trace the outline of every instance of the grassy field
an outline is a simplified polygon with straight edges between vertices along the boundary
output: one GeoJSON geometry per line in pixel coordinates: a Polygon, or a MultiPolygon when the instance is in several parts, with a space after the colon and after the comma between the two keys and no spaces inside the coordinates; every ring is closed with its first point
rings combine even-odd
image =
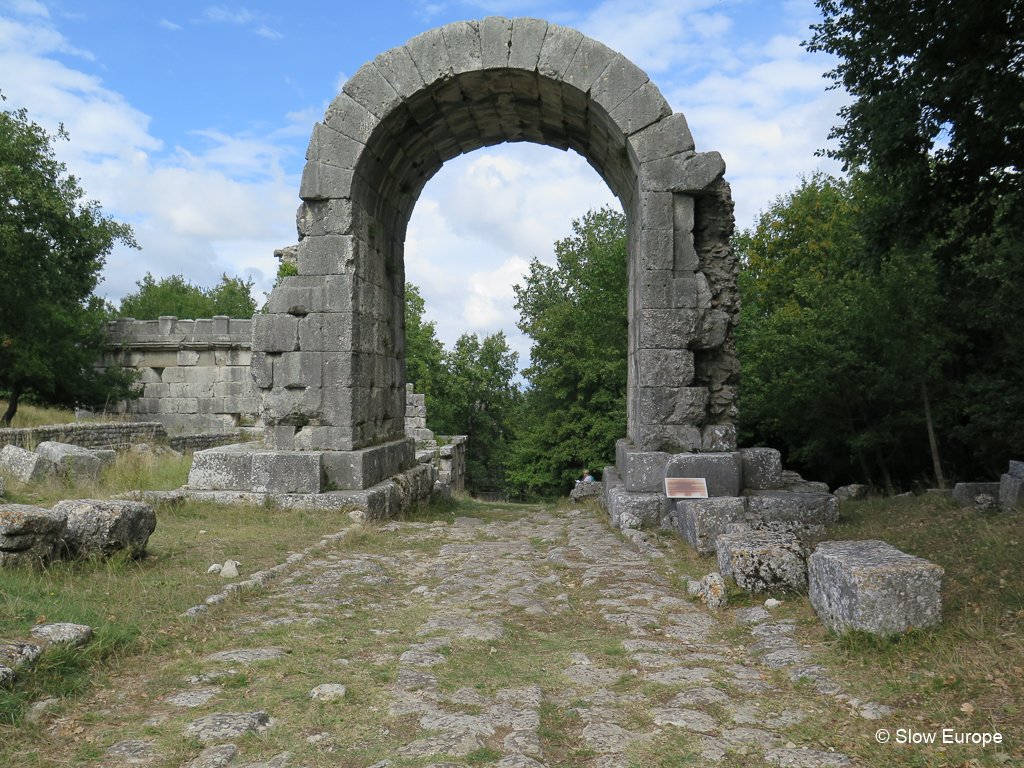
{"type": "MultiPolygon", "coordinates": [[[[864,635],[833,636],[818,622],[806,597],[778,595],[786,602],[777,616],[796,619],[830,673],[850,694],[896,708],[886,727],[1003,732],[1011,752],[1020,752],[1024,735],[1024,646],[1020,629],[1024,618],[1024,517],[979,516],[942,499],[927,496],[843,503],[841,523],[829,532],[832,539],[880,539],[943,566],[944,625],[886,640],[864,635]]],[[[25,740],[41,739],[38,728],[22,722],[30,703],[49,697],[61,698],[61,708],[72,711],[76,700],[130,684],[127,679],[147,668],[147,659],[163,650],[200,654],[212,649],[213,633],[228,617],[196,623],[179,620],[176,615],[221,587],[223,578],[206,572],[210,564],[230,558],[242,561],[245,573],[271,566],[351,522],[343,514],[287,511],[268,506],[226,507],[195,503],[158,506],[158,526],[145,559],[84,563],[57,563],[42,571],[0,570],[0,638],[27,639],[33,623],[68,621],[93,625],[97,637],[86,649],[48,652],[14,690],[0,691],[0,745],[0,765],[23,765],[25,740]]],[[[132,488],[168,489],[180,486],[187,476],[189,457],[167,456],[155,461],[123,453],[95,485],[66,486],[58,482],[37,486],[8,485],[7,502],[49,505],[63,498],[104,498],[132,488]]],[[[810,744],[825,740],[870,765],[999,765],[992,755],[971,763],[979,750],[914,748],[894,761],[894,746],[865,743],[865,722],[837,717],[827,732],[809,722],[804,738],[810,744]]],[[[682,542],[666,537],[663,541],[680,571],[695,577],[717,568],[713,559],[699,557],[682,542]]],[[[463,500],[441,508],[425,509],[420,520],[451,519],[456,513],[492,518],[498,507],[463,500]]],[[[389,539],[368,525],[364,532],[337,547],[386,552],[389,539]]],[[[551,626],[529,642],[571,643],[578,628],[551,626]]],[[[370,634],[347,650],[373,656],[374,639],[370,634]]],[[[760,601],[736,591],[730,598],[733,605],[751,605],[760,601]]],[[[518,507],[500,504],[502,516],[522,514],[518,507]]],[[[621,648],[594,648],[611,661],[621,648]]],[[[486,654],[465,663],[489,663],[486,654]]],[[[554,734],[561,727],[552,720],[546,727],[554,734]]],[[[540,671],[519,670],[528,679],[540,671]]],[[[548,708],[546,719],[562,716],[548,708]]]]}

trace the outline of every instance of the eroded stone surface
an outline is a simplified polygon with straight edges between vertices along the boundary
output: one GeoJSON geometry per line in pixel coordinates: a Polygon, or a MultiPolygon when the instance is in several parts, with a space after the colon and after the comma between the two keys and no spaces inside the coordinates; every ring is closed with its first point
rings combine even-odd
{"type": "Polygon", "coordinates": [[[187,725],[183,731],[184,736],[195,738],[203,742],[212,742],[229,740],[267,727],[271,721],[268,713],[264,711],[254,712],[226,712],[207,715],[198,719],[187,725]]]}

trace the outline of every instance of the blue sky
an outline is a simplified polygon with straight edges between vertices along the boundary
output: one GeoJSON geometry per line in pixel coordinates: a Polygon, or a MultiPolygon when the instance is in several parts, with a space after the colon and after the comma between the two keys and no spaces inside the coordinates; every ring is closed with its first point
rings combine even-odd
{"type": "MultiPolygon", "coordinates": [[[[362,3],[184,2],[165,4],[96,0],[0,0],[0,86],[8,109],[25,107],[36,121],[53,132],[62,121],[72,138],[58,145],[58,155],[109,215],[132,224],[142,251],[119,248],[109,257],[99,292],[116,302],[148,271],[159,277],[179,273],[198,285],[214,285],[222,273],[252,276],[258,297],[272,284],[277,265],[272,250],[294,243],[298,185],[310,132],[346,79],[366,61],[425,30],[457,20],[493,15],[538,17],[574,27],[616,49],[647,71],[675,110],[685,113],[699,150],[718,150],[726,157],[739,227],[751,226],[757,213],[815,169],[838,173],[835,163],[816,156],[847,97],[821,77],[834,61],[799,47],[819,15],[811,0],[607,0],[599,3],[550,0],[362,3]]],[[[410,224],[406,248],[407,279],[420,286],[439,335],[450,347],[461,332],[505,332],[525,363],[530,343],[517,332],[512,287],[533,257],[552,264],[554,241],[571,234],[571,221],[595,206],[618,204],[597,174],[577,154],[521,143],[480,150],[450,161],[425,188],[410,224]]]]}

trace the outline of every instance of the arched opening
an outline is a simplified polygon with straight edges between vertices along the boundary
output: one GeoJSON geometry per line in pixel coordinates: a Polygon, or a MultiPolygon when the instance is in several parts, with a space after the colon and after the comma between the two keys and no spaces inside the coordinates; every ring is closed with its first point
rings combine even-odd
{"type": "Polygon", "coordinates": [[[403,442],[405,399],[404,334],[404,244],[409,218],[423,186],[449,158],[501,142],[527,141],[576,151],[588,160],[620,200],[628,221],[630,342],[629,357],[628,436],[635,451],[730,450],[735,446],[735,379],[738,374],[731,333],[739,312],[731,247],[732,205],[719,154],[696,154],[684,117],[674,113],[647,75],[621,55],[574,30],[535,19],[490,17],[480,22],[460,22],[427,32],[365,64],[344,87],[313,132],[300,191],[298,276],[288,278],[272,293],[267,313],[254,321],[252,374],[261,393],[267,447],[278,450],[358,452],[374,449],[379,469],[346,487],[360,487],[401,470],[410,461],[403,442]]]}

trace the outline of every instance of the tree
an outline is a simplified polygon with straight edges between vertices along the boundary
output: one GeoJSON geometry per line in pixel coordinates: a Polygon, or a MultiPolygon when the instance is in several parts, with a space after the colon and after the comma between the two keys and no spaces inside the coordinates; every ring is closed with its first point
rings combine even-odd
{"type": "Polygon", "coordinates": [[[863,264],[859,212],[863,192],[857,179],[846,183],[817,173],[761,214],[756,227],[737,236],[736,247],[741,259],[742,320],[737,337],[743,363],[741,425],[746,442],[768,442],[786,450],[789,460],[828,482],[871,481],[877,472],[888,489],[925,473],[930,463],[942,475],[930,412],[929,386],[939,381],[949,339],[938,317],[942,304],[934,265],[918,254],[890,253],[878,269],[863,264]]]}
{"type": "Polygon", "coordinates": [[[626,223],[624,215],[605,207],[573,222],[574,235],[555,243],[556,267],[548,267],[534,258],[523,286],[515,288],[520,319],[518,327],[533,340],[530,365],[523,373],[529,381],[508,474],[510,485],[523,495],[550,495],[564,493],[585,468],[600,472],[601,467],[614,462],[615,442],[625,435],[628,336],[626,223]]]}
{"type": "Polygon", "coordinates": [[[136,283],[139,290],[124,297],[113,316],[134,318],[138,320],[154,320],[162,316],[173,316],[181,318],[209,318],[219,315],[242,319],[250,319],[257,309],[255,300],[251,296],[252,281],[223,274],[219,284],[212,288],[205,288],[191,284],[180,275],[174,275],[156,280],[148,271],[144,278],[136,283]]]}
{"type": "Polygon", "coordinates": [[[406,364],[406,380],[414,384],[415,392],[425,394],[428,418],[433,424],[438,407],[437,398],[451,390],[447,368],[445,364],[445,351],[442,342],[436,338],[435,323],[423,321],[425,305],[417,287],[410,283],[405,285],[406,364]]]}
{"type": "MultiPolygon", "coordinates": [[[[98,374],[92,367],[106,338],[104,330],[105,311],[102,300],[93,295],[102,267],[116,241],[136,248],[130,227],[103,215],[98,201],[83,201],[83,190],[54,155],[52,139],[41,127],[29,120],[25,110],[0,112],[0,390],[7,391],[9,402],[0,424],[10,425],[23,395],[56,405],[96,407],[131,396],[132,374],[115,367],[98,374]]],[[[62,126],[58,135],[67,138],[62,126]]]]}
{"type": "Polygon", "coordinates": [[[518,354],[509,349],[504,334],[500,332],[482,338],[475,334],[464,334],[457,340],[453,350],[444,355],[442,376],[447,389],[435,393],[432,404],[428,405],[428,426],[436,432],[451,435],[463,434],[469,437],[466,453],[467,487],[480,491],[504,491],[506,487],[505,467],[512,435],[512,421],[522,395],[513,381],[517,371],[518,354]]]}
{"type": "Polygon", "coordinates": [[[942,424],[952,444],[947,452],[957,473],[970,477],[999,474],[1010,457],[1024,453],[1024,343],[1018,330],[1024,326],[1024,269],[1019,255],[1024,241],[1022,157],[1024,150],[1024,81],[1019,68],[1024,49],[1024,6],[1015,0],[996,0],[981,4],[952,0],[894,0],[865,2],[817,0],[824,16],[807,47],[836,54],[841,61],[827,76],[854,95],[854,102],[840,113],[843,122],[832,131],[840,146],[829,153],[859,173],[864,190],[860,229],[864,239],[861,260],[876,270],[894,253],[934,270],[944,306],[935,314],[947,338],[941,390],[932,393],[936,422],[942,424]]]}

